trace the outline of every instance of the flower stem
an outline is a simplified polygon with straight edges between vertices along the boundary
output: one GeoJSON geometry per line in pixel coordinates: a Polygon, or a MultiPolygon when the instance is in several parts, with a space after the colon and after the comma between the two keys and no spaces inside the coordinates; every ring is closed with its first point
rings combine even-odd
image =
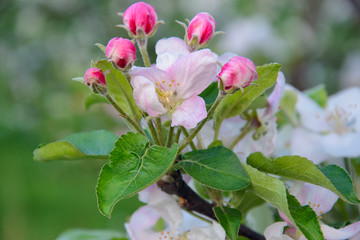
{"type": "Polygon", "coordinates": [[[171,145],[172,139],[173,137],[174,127],[170,126],[167,138],[166,147],[170,147],[171,145]]]}
{"type": "Polygon", "coordinates": [[[182,141],[178,150],[178,153],[180,153],[192,140],[199,132],[205,124],[212,116],[215,110],[219,104],[225,96],[225,93],[221,92],[223,91],[219,91],[219,94],[216,100],[210,109],[208,113],[206,118],[202,120],[192,132],[191,132],[189,137],[182,141]]]}
{"type": "Polygon", "coordinates": [[[145,134],[142,128],[131,119],[117,104],[107,92],[104,94],[103,94],[112,106],[119,112],[120,116],[121,116],[130,124],[140,133],[143,135],[145,135],[145,134]]]}
{"type": "Polygon", "coordinates": [[[149,67],[151,66],[148,53],[147,50],[147,38],[143,39],[138,39],[136,40],[144,63],[145,67],[149,67]]]}
{"type": "Polygon", "coordinates": [[[163,135],[162,125],[160,117],[157,117],[156,120],[156,125],[158,137],[160,145],[163,145],[164,144],[163,135]]]}
{"type": "Polygon", "coordinates": [[[155,144],[157,145],[161,145],[160,144],[155,128],[153,124],[152,119],[148,118],[146,118],[146,121],[148,125],[153,139],[155,144]]]}
{"type": "Polygon", "coordinates": [[[254,128],[251,124],[247,123],[243,129],[241,133],[233,142],[228,148],[232,150],[239,142],[240,141],[254,128]]]}
{"type": "Polygon", "coordinates": [[[177,143],[179,142],[179,140],[181,133],[181,128],[178,128],[176,133],[175,136],[174,142],[177,143]]]}
{"type": "MultiPolygon", "coordinates": [[[[183,132],[186,138],[187,137],[188,139],[189,135],[189,134],[187,130],[183,127],[181,127],[181,129],[183,132]]],[[[190,141],[190,145],[192,149],[193,150],[197,150],[196,146],[195,145],[191,139],[190,141]]]]}

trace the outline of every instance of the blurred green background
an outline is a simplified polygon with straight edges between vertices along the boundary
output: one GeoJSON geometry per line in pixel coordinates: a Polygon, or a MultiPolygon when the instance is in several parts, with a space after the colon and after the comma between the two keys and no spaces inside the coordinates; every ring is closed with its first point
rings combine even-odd
{"type": "MultiPolygon", "coordinates": [[[[123,201],[116,206],[111,220],[104,217],[97,210],[95,192],[97,176],[103,162],[71,162],[41,163],[32,161],[32,151],[41,143],[51,142],[75,132],[103,129],[111,130],[120,135],[125,128],[120,119],[104,105],[96,105],[85,111],[82,100],[90,92],[87,87],[72,81],[73,77],[82,76],[90,64],[90,60],[105,58],[93,43],[99,42],[105,45],[114,36],[127,37],[126,31],[113,26],[122,23],[116,12],[123,11],[135,1],[95,0],[90,1],[56,0],[1,0],[0,5],[0,199],[0,239],[9,240],[28,239],[33,240],[54,239],[62,232],[70,228],[105,229],[117,229],[124,230],[123,223],[140,204],[135,197],[123,201]]],[[[167,25],[161,25],[157,33],[149,42],[149,51],[154,62],[154,45],[159,38],[184,35],[183,28],[173,20],[191,19],[198,11],[209,11],[217,21],[217,30],[226,32],[216,37],[209,46],[218,54],[229,51],[251,58],[258,66],[272,61],[281,63],[288,82],[303,90],[324,82],[329,93],[354,85],[360,86],[360,9],[358,0],[307,0],[301,1],[279,0],[182,0],[156,0],[148,2],[156,8],[160,19],[165,21],[167,25]]],[[[136,65],[142,65],[141,61],[137,60],[136,65]]]]}

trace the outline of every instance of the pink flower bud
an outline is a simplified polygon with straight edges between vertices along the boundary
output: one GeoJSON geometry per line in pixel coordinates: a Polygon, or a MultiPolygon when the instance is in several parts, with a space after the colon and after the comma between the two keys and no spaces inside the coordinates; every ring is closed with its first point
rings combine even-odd
{"type": "Polygon", "coordinates": [[[134,4],[127,8],[123,15],[123,22],[124,24],[132,34],[137,38],[139,34],[143,34],[147,35],[150,34],[153,30],[157,22],[157,14],[155,10],[150,4],[146,4],[145,2],[138,2],[134,4]]]}
{"type": "Polygon", "coordinates": [[[223,87],[226,92],[232,92],[247,87],[250,83],[258,78],[258,73],[257,75],[256,67],[253,62],[249,59],[244,57],[235,56],[230,59],[222,68],[219,74],[219,79],[222,83],[223,87]]]}
{"type": "Polygon", "coordinates": [[[105,79],[105,77],[101,69],[97,68],[89,68],[86,72],[84,76],[84,80],[87,85],[90,86],[93,84],[91,83],[96,83],[101,85],[105,85],[106,84],[105,79]]]}
{"type": "Polygon", "coordinates": [[[216,23],[214,19],[209,13],[205,12],[200,12],[192,19],[187,29],[187,43],[190,45],[195,45],[199,46],[204,45],[211,39],[215,31],[216,23]]]}
{"type": "Polygon", "coordinates": [[[125,69],[132,66],[132,65],[136,59],[136,50],[135,46],[133,42],[127,39],[119,38],[115,37],[110,40],[107,45],[106,48],[105,54],[107,58],[108,58],[121,69],[125,69]]]}

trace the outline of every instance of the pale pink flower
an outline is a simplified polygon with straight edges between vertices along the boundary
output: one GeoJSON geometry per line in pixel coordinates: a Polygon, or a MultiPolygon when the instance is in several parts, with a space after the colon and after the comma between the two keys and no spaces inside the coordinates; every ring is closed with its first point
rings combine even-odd
{"type": "Polygon", "coordinates": [[[219,74],[219,80],[222,84],[225,91],[230,93],[246,87],[253,81],[255,81],[258,77],[257,70],[256,72],[256,67],[251,60],[244,57],[235,56],[230,59],[222,68],[219,74]]]}
{"type": "Polygon", "coordinates": [[[216,25],[216,21],[214,19],[209,13],[205,12],[200,12],[191,20],[189,25],[187,28],[186,37],[186,41],[192,48],[196,49],[203,46],[207,44],[209,40],[213,37],[215,30],[216,25]]]}
{"type": "Polygon", "coordinates": [[[127,39],[126,39],[115,37],[110,40],[107,45],[106,48],[105,54],[107,58],[108,58],[121,69],[126,69],[132,66],[134,62],[136,59],[136,50],[135,46],[133,42],[127,39]]]}
{"type": "Polygon", "coordinates": [[[86,72],[84,76],[84,80],[87,85],[90,86],[93,84],[91,83],[95,83],[99,84],[104,85],[106,84],[105,79],[105,77],[101,69],[97,68],[89,68],[86,72]]]}
{"type": "MultiPolygon", "coordinates": [[[[290,192],[292,194],[297,198],[301,205],[309,205],[320,219],[320,216],[331,210],[333,206],[338,199],[338,196],[329,190],[325,188],[315,185],[307,183],[303,183],[297,182],[291,187],[290,192]]],[[[286,216],[281,212],[279,212],[281,217],[286,221],[284,222],[278,222],[271,225],[267,228],[264,234],[267,240],[278,240],[301,239],[306,239],[301,233],[300,231],[296,229],[286,216]],[[289,228],[283,233],[285,225],[291,227],[289,228]]],[[[319,219],[320,223],[320,226],[326,240],[343,240],[348,239],[353,237],[360,232],[360,221],[354,223],[347,226],[343,228],[337,229],[331,227],[323,223],[319,219]]]]}
{"type": "Polygon", "coordinates": [[[163,114],[168,113],[172,120],[172,126],[183,126],[186,128],[194,128],[198,122],[205,118],[207,114],[204,100],[198,96],[213,80],[216,75],[216,58],[210,50],[205,49],[178,58],[169,66],[164,66],[162,70],[156,67],[146,68],[137,68],[133,70],[131,74],[132,78],[131,81],[134,91],[133,93],[135,101],[140,109],[147,112],[152,117],[156,117],[163,114]]]}
{"type": "Polygon", "coordinates": [[[148,35],[153,32],[157,22],[157,14],[155,10],[151,5],[144,2],[138,2],[134,4],[127,8],[123,15],[123,22],[127,29],[136,37],[142,37],[143,34],[148,35]]]}
{"type": "Polygon", "coordinates": [[[226,235],[224,230],[218,223],[214,222],[210,225],[200,220],[181,210],[178,204],[173,197],[161,191],[156,185],[152,185],[150,188],[146,189],[139,193],[139,199],[148,205],[140,208],[132,215],[129,222],[125,224],[126,229],[129,235],[131,240],[141,240],[145,239],[150,240],[162,240],[179,239],[196,240],[200,239],[205,240],[225,240],[226,235]],[[159,232],[154,231],[153,227],[161,216],[168,226],[163,231],[159,232]]]}

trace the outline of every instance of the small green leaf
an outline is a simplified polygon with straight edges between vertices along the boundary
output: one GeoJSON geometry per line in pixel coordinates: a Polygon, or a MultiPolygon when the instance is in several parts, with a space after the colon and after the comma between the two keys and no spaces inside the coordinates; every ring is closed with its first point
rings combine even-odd
{"type": "Polygon", "coordinates": [[[79,82],[83,84],[85,84],[85,81],[83,77],[76,77],[71,79],[74,81],[79,82]]]}
{"type": "Polygon", "coordinates": [[[214,103],[218,95],[219,90],[218,87],[218,83],[216,82],[214,82],[210,84],[203,92],[198,95],[203,98],[206,104],[206,105],[210,105],[214,103]]]}
{"type": "Polygon", "coordinates": [[[107,89],[109,94],[115,101],[120,108],[127,114],[137,121],[141,121],[141,115],[133,97],[133,92],[131,87],[128,81],[125,77],[120,70],[116,70],[112,64],[106,60],[101,60],[96,62],[96,67],[102,70],[106,76],[106,81],[107,89]]]}
{"type": "Polygon", "coordinates": [[[106,46],[102,45],[104,44],[99,43],[95,43],[95,47],[96,45],[104,54],[106,51],[106,46]]]}
{"type": "Polygon", "coordinates": [[[213,116],[214,122],[214,128],[217,133],[220,128],[221,124],[224,119],[239,115],[249,107],[253,101],[257,98],[262,94],[275,83],[280,69],[282,65],[275,63],[257,67],[258,79],[254,81],[254,85],[251,85],[245,88],[243,93],[240,91],[235,92],[234,94],[230,94],[225,97],[219,105],[215,111],[213,116]]]}
{"type": "Polygon", "coordinates": [[[266,96],[262,95],[261,95],[255,99],[250,105],[247,109],[247,110],[251,110],[265,108],[268,106],[268,101],[266,96]]]}
{"type": "Polygon", "coordinates": [[[296,198],[287,192],[287,198],[289,206],[289,209],[293,218],[295,221],[296,225],[305,236],[310,240],[323,240],[324,238],[323,234],[321,230],[319,222],[316,214],[311,207],[307,205],[303,206],[302,207],[296,198]]]}
{"type": "Polygon", "coordinates": [[[223,207],[214,207],[213,210],[215,214],[217,219],[218,219],[220,224],[224,229],[226,233],[226,234],[231,240],[235,240],[237,239],[240,226],[243,219],[241,212],[239,210],[227,207],[221,206],[223,207]]]}
{"type": "Polygon", "coordinates": [[[238,206],[235,207],[240,210],[241,210],[244,215],[250,210],[254,208],[263,204],[264,204],[264,200],[256,195],[250,191],[247,191],[243,197],[243,198],[241,202],[238,206]]]}
{"type": "Polygon", "coordinates": [[[98,230],[78,229],[72,229],[74,230],[69,230],[61,234],[56,240],[127,240],[126,235],[120,232],[113,230],[98,230]]]}
{"type": "Polygon", "coordinates": [[[318,221],[317,217],[310,207],[301,207],[297,200],[293,198],[288,194],[286,189],[284,183],[278,179],[270,176],[248,165],[244,164],[244,166],[250,177],[252,185],[249,187],[249,191],[251,191],[255,194],[271,204],[285,214],[293,224],[295,224],[309,240],[324,240],[318,221]],[[310,229],[304,229],[308,226],[307,224],[308,222],[314,224],[310,229]],[[304,211],[304,216],[302,215],[302,211],[304,211]]]}
{"type": "Polygon", "coordinates": [[[159,179],[171,168],[176,157],[177,149],[176,143],[172,149],[154,145],[150,146],[150,143],[146,137],[140,134],[130,132],[125,135],[121,136],[115,144],[115,147],[110,154],[110,162],[104,165],[100,173],[96,190],[98,201],[98,206],[101,213],[109,218],[115,204],[122,199],[129,197],[151,185],[159,179]]]}
{"type": "Polygon", "coordinates": [[[96,131],[80,133],[73,134],[59,141],[40,146],[40,147],[34,150],[34,160],[39,161],[67,160],[94,159],[107,159],[109,154],[111,150],[114,146],[115,141],[117,140],[117,136],[111,132],[103,130],[98,130],[96,131]]]}
{"type": "Polygon", "coordinates": [[[239,190],[246,187],[251,183],[246,172],[235,153],[225,147],[219,146],[213,148],[189,152],[182,156],[182,159],[176,166],[183,168],[186,173],[202,184],[211,188],[224,191],[232,191],[239,190]]]}
{"type": "Polygon", "coordinates": [[[107,99],[103,96],[99,94],[90,93],[85,97],[84,104],[86,110],[88,110],[92,105],[100,103],[108,103],[107,99]]]}
{"type": "Polygon", "coordinates": [[[305,91],[304,93],[313,100],[320,106],[324,108],[325,108],[327,104],[327,100],[328,96],[327,97],[327,92],[324,85],[322,84],[319,85],[305,91]]]}
{"type": "Polygon", "coordinates": [[[336,165],[330,165],[323,167],[318,167],[309,160],[303,157],[297,156],[285,156],[274,159],[268,159],[261,153],[257,152],[250,155],[247,159],[247,163],[261,171],[293,179],[318,185],[326,188],[332,191],[341,197],[341,198],[349,203],[356,204],[360,202],[356,195],[351,179],[345,171],[336,165]]]}

